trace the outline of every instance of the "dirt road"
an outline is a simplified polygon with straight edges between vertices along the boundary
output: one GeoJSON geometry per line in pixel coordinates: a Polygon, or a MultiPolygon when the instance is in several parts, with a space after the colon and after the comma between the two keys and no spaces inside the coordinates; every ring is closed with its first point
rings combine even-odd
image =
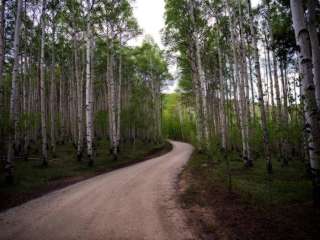
{"type": "Polygon", "coordinates": [[[193,239],[192,234],[185,225],[183,213],[176,204],[175,193],[175,182],[180,171],[192,153],[192,146],[184,143],[172,142],[174,149],[168,154],[125,168],[101,175],[65,188],[6,211],[0,214],[0,239],[53,240],[81,239],[86,240],[114,240],[122,239],[139,240],[168,239],[172,240],[187,239],[193,239]]]}

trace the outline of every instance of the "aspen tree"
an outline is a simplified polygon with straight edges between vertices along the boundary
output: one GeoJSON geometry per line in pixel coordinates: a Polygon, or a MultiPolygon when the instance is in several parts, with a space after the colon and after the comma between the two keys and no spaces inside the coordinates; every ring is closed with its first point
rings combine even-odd
{"type": "Polygon", "coordinates": [[[262,85],[261,73],[259,55],[257,36],[257,34],[255,30],[254,29],[254,22],[251,9],[251,0],[247,0],[247,5],[249,14],[250,28],[252,40],[251,42],[254,56],[254,61],[255,75],[257,80],[257,84],[259,96],[259,102],[261,117],[261,123],[263,131],[264,148],[267,161],[267,169],[268,173],[272,173],[272,166],[270,150],[269,135],[269,130],[267,124],[267,120],[264,101],[264,95],[262,85]]]}
{"type": "Polygon", "coordinates": [[[304,103],[305,128],[308,138],[308,147],[310,159],[310,166],[313,178],[314,196],[315,204],[319,206],[320,204],[320,178],[319,174],[320,168],[320,130],[319,121],[320,117],[317,108],[315,89],[312,70],[312,57],[310,37],[304,17],[303,3],[299,0],[290,0],[293,24],[297,43],[300,49],[299,54],[299,63],[302,85],[302,91],[304,103]]]}
{"type": "Polygon", "coordinates": [[[242,1],[238,0],[238,4],[240,13],[239,19],[239,39],[240,37],[239,46],[239,58],[240,76],[239,87],[240,109],[240,113],[242,121],[242,127],[241,131],[242,131],[243,158],[245,166],[250,167],[252,166],[251,152],[249,142],[249,111],[247,103],[248,103],[247,96],[246,88],[247,78],[248,78],[246,70],[247,66],[246,65],[246,59],[244,37],[243,17],[242,10],[241,2],[242,1]]]}
{"type": "MultiPolygon", "coordinates": [[[[59,84],[59,117],[61,126],[60,129],[59,140],[61,144],[64,144],[65,136],[66,127],[65,129],[66,120],[65,117],[67,113],[67,104],[63,104],[65,103],[65,89],[66,85],[64,81],[65,81],[64,74],[61,74],[59,84]]],[[[61,68],[63,73],[65,69],[63,65],[61,68]]]]}
{"type": "Polygon", "coordinates": [[[46,0],[43,0],[42,4],[41,25],[41,47],[40,52],[41,50],[40,59],[40,101],[41,125],[42,147],[42,165],[47,167],[48,163],[48,148],[47,135],[46,108],[46,101],[45,80],[45,41],[46,15],[46,0]]]}
{"type": "Polygon", "coordinates": [[[255,100],[254,87],[253,74],[252,63],[252,59],[250,55],[248,58],[249,69],[250,73],[249,71],[250,83],[250,91],[252,100],[251,102],[252,106],[253,118],[254,123],[256,119],[256,109],[255,100]]]}
{"type": "Polygon", "coordinates": [[[220,95],[220,102],[219,100],[220,106],[220,115],[221,122],[222,148],[225,150],[227,150],[227,120],[225,110],[225,81],[223,71],[222,52],[220,49],[219,45],[218,47],[218,51],[219,65],[219,75],[220,95]]]}
{"type": "Polygon", "coordinates": [[[284,131],[282,135],[282,155],[283,153],[282,161],[282,165],[283,167],[288,165],[289,151],[288,137],[288,133],[287,133],[289,129],[288,126],[288,120],[289,122],[288,115],[288,82],[286,74],[286,67],[284,61],[286,60],[282,60],[280,64],[280,70],[282,87],[283,99],[283,109],[281,117],[281,126],[283,131],[284,131]]]}
{"type": "MultiPolygon", "coordinates": [[[[5,5],[6,1],[5,0],[1,0],[0,3],[1,4],[0,7],[0,112],[3,112],[4,105],[3,100],[4,102],[4,98],[3,79],[4,66],[5,50],[5,5]]],[[[0,117],[3,117],[1,113],[0,117]]],[[[2,131],[3,130],[0,130],[0,134],[2,131]]],[[[0,128],[1,129],[2,129],[2,125],[0,128]]]]}
{"type": "Polygon", "coordinates": [[[121,129],[121,97],[122,79],[122,54],[121,49],[122,45],[121,32],[120,34],[120,40],[119,38],[120,44],[119,56],[118,77],[117,96],[117,110],[116,129],[116,146],[118,153],[120,149],[120,147],[121,129]]]}
{"type": "MultiPolygon", "coordinates": [[[[192,39],[194,41],[195,53],[195,58],[197,73],[198,80],[199,82],[198,87],[199,87],[201,103],[202,121],[203,121],[201,124],[203,128],[203,142],[200,144],[205,144],[205,148],[207,151],[207,146],[209,139],[208,117],[207,96],[207,88],[205,76],[205,72],[204,72],[202,64],[201,55],[200,41],[199,36],[196,30],[193,30],[192,39]]],[[[192,0],[190,4],[190,9],[191,21],[194,27],[196,26],[195,22],[194,3],[192,0]]]]}
{"type": "Polygon", "coordinates": [[[12,74],[11,90],[10,101],[10,130],[8,142],[8,151],[7,158],[5,164],[6,179],[7,183],[13,183],[13,166],[12,164],[14,156],[13,150],[14,148],[13,143],[14,145],[14,138],[16,130],[15,128],[17,120],[17,94],[18,87],[17,78],[19,66],[19,50],[20,44],[21,22],[22,0],[17,0],[17,7],[15,23],[14,39],[13,46],[13,54],[14,60],[12,74]]]}
{"type": "Polygon", "coordinates": [[[313,71],[314,75],[315,91],[318,109],[320,112],[320,53],[319,40],[316,28],[317,24],[316,19],[316,0],[307,0],[308,14],[308,26],[310,39],[311,43],[312,53],[313,71]]]}
{"type": "Polygon", "coordinates": [[[50,123],[51,131],[50,135],[51,139],[51,150],[54,157],[56,154],[56,131],[55,127],[56,121],[55,123],[56,117],[56,81],[55,77],[56,75],[55,73],[56,69],[55,64],[56,66],[55,59],[55,46],[54,48],[55,40],[55,27],[53,22],[53,27],[52,38],[53,44],[52,42],[51,59],[51,73],[50,92],[50,123]]]}
{"type": "Polygon", "coordinates": [[[87,148],[88,162],[89,166],[93,166],[93,131],[92,133],[93,127],[93,98],[91,70],[91,37],[92,39],[91,32],[91,10],[92,6],[90,0],[87,0],[87,18],[86,41],[86,83],[85,88],[86,98],[85,96],[86,102],[86,138],[87,148]]]}
{"type": "Polygon", "coordinates": [[[189,48],[190,50],[188,51],[190,59],[192,59],[191,62],[192,79],[193,85],[192,83],[193,89],[193,91],[195,95],[195,102],[197,114],[196,115],[197,142],[200,144],[200,148],[202,147],[201,144],[203,141],[203,122],[202,118],[203,116],[201,110],[201,106],[200,91],[198,79],[197,70],[196,64],[194,60],[194,47],[191,41],[189,48]]]}
{"type": "Polygon", "coordinates": [[[78,68],[80,67],[79,58],[79,52],[78,48],[79,46],[78,39],[79,35],[76,34],[74,37],[74,55],[75,73],[75,77],[76,83],[75,81],[76,87],[76,97],[77,115],[76,113],[77,119],[77,149],[77,160],[80,161],[82,160],[83,152],[83,82],[82,80],[83,78],[80,71],[82,71],[78,68]]]}
{"type": "Polygon", "coordinates": [[[118,150],[117,146],[116,125],[116,89],[114,77],[114,60],[113,45],[113,41],[112,39],[108,42],[110,42],[109,52],[108,56],[107,75],[108,98],[109,122],[109,134],[110,142],[111,146],[110,151],[114,156],[116,158],[117,158],[118,150]]]}
{"type": "Polygon", "coordinates": [[[247,140],[247,133],[246,128],[248,127],[245,123],[246,115],[245,111],[246,106],[244,86],[244,70],[243,61],[241,65],[238,59],[237,48],[236,43],[237,45],[234,29],[235,29],[235,25],[233,17],[231,14],[230,3],[229,5],[229,0],[226,0],[226,4],[230,23],[230,27],[232,47],[233,60],[235,79],[235,85],[237,89],[239,89],[238,93],[236,95],[236,99],[240,98],[239,110],[240,120],[240,127],[242,142],[242,154],[243,160],[245,165],[249,167],[253,164],[250,161],[247,140]],[[242,70],[240,75],[239,66],[242,70]]]}
{"type": "MultiPolygon", "coordinates": [[[[274,48],[271,52],[272,52],[273,73],[273,81],[275,90],[276,106],[276,119],[278,130],[279,131],[281,131],[283,123],[282,122],[283,118],[282,117],[282,106],[281,99],[279,82],[278,67],[278,61],[275,52],[274,48]]],[[[269,32],[271,45],[274,41],[274,36],[272,27],[271,18],[270,0],[264,0],[264,4],[266,4],[267,10],[267,25],[269,32]]],[[[283,138],[282,133],[281,137],[278,142],[279,149],[280,155],[281,158],[284,158],[283,153],[283,143],[282,145],[283,138]]],[[[283,161],[286,161],[286,159],[280,159],[283,161]]]]}
{"type": "Polygon", "coordinates": [[[268,41],[266,36],[265,35],[265,40],[267,55],[267,64],[266,69],[268,73],[270,81],[270,88],[271,106],[271,112],[272,118],[275,122],[276,120],[275,111],[274,94],[274,90],[273,81],[272,72],[270,56],[270,45],[268,41]]]}

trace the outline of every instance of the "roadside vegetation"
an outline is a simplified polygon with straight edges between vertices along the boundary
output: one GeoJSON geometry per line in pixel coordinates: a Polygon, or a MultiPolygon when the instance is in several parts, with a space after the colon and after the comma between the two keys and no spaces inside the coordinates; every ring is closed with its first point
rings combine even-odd
{"type": "Polygon", "coordinates": [[[190,220],[199,219],[197,225],[207,225],[200,232],[204,233],[208,231],[223,239],[219,227],[225,232],[227,239],[312,239],[319,234],[320,178],[320,98],[319,61],[320,57],[318,33],[319,33],[319,2],[314,0],[302,1],[264,0],[254,7],[251,0],[192,1],[186,0],[177,1],[166,0],[166,15],[165,40],[170,52],[180,68],[179,81],[179,89],[175,94],[166,96],[164,111],[164,133],[171,138],[190,142],[197,148],[181,179],[186,186],[182,187],[182,203],[191,209],[190,220]]]}
{"type": "Polygon", "coordinates": [[[310,180],[309,176],[300,169],[304,169],[303,164],[298,162],[290,164],[289,168],[282,168],[280,162],[275,162],[274,167],[275,172],[271,178],[265,171],[265,163],[261,160],[255,162],[255,168],[249,169],[243,167],[242,161],[232,157],[230,171],[226,166],[226,160],[215,154],[212,158],[205,154],[195,152],[180,177],[180,202],[188,217],[189,223],[195,230],[200,239],[308,239],[318,239],[320,224],[320,212],[313,207],[310,180]],[[231,175],[232,188],[229,190],[229,170],[231,175]]]}
{"type": "Polygon", "coordinates": [[[300,170],[305,168],[303,163],[296,161],[286,168],[281,167],[281,163],[275,161],[274,168],[275,173],[270,177],[265,171],[265,165],[262,159],[255,162],[255,168],[249,169],[243,167],[241,159],[237,158],[236,155],[230,156],[230,168],[227,167],[226,160],[223,156],[215,155],[211,158],[204,154],[199,153],[195,153],[188,165],[188,170],[194,174],[200,171],[211,184],[219,184],[229,190],[235,192],[239,193],[244,200],[255,205],[267,206],[280,205],[294,205],[298,203],[308,203],[312,202],[312,187],[309,176],[305,171],[300,170]]]}
{"type": "Polygon", "coordinates": [[[3,180],[0,184],[0,210],[15,206],[33,198],[37,197],[49,192],[97,175],[146,160],[166,153],[171,150],[171,144],[167,142],[156,144],[150,143],[146,143],[139,141],[135,144],[123,144],[117,161],[109,154],[108,149],[109,143],[106,141],[99,141],[94,157],[95,161],[95,165],[89,168],[85,162],[81,162],[75,161],[75,154],[74,147],[70,144],[58,145],[55,157],[50,156],[51,162],[49,166],[44,168],[41,164],[41,155],[37,148],[30,149],[30,156],[26,162],[23,158],[15,160],[15,168],[16,176],[14,185],[7,185],[3,180]]]}
{"type": "MultiPolygon", "coordinates": [[[[255,128],[255,132],[251,139],[252,157],[254,159],[253,167],[248,167],[244,166],[240,148],[241,144],[239,129],[235,127],[230,130],[230,143],[232,147],[226,153],[221,147],[219,139],[213,137],[210,142],[209,150],[205,151],[197,149],[194,153],[189,163],[187,169],[195,175],[199,172],[206,173],[209,181],[213,184],[220,184],[230,190],[240,193],[243,198],[250,201],[254,204],[263,205],[298,203],[306,202],[311,203],[313,198],[312,191],[312,184],[310,174],[306,160],[299,155],[299,149],[295,149],[297,155],[292,155],[288,165],[284,166],[276,153],[272,156],[273,168],[273,173],[269,174],[266,170],[266,165],[263,150],[262,133],[259,128],[255,128]]],[[[185,97],[181,92],[164,96],[164,134],[173,139],[189,142],[196,145],[196,126],[194,114],[191,108],[187,109],[181,103],[185,97]]],[[[293,122],[291,133],[291,146],[299,147],[300,127],[293,122]]],[[[270,130],[270,138],[276,140],[279,134],[276,129],[272,126],[272,122],[269,122],[270,130]]]]}
{"type": "MultiPolygon", "coordinates": [[[[246,201],[250,201],[255,205],[268,205],[306,203],[311,203],[313,198],[312,191],[312,184],[307,163],[300,155],[292,156],[290,163],[285,168],[276,154],[272,157],[273,165],[273,173],[269,174],[266,170],[266,166],[265,159],[263,155],[263,144],[261,140],[261,131],[257,128],[251,142],[254,155],[253,167],[248,167],[244,166],[241,156],[241,150],[236,146],[241,146],[241,140],[239,134],[239,129],[234,128],[229,132],[232,136],[229,143],[233,146],[228,152],[222,151],[219,139],[213,138],[210,143],[209,151],[196,150],[188,164],[187,170],[195,175],[200,175],[205,174],[207,181],[214,185],[219,184],[228,190],[238,192],[246,201]]],[[[183,94],[179,93],[165,95],[164,118],[164,133],[174,139],[184,141],[196,144],[196,132],[195,119],[191,109],[187,110],[183,108],[179,107],[183,98],[183,94]]],[[[289,141],[299,144],[299,127],[291,126],[295,129],[291,130],[292,137],[289,141]]],[[[272,124],[270,121],[270,133],[271,139],[276,139],[278,134],[277,130],[272,128],[272,124]]]]}

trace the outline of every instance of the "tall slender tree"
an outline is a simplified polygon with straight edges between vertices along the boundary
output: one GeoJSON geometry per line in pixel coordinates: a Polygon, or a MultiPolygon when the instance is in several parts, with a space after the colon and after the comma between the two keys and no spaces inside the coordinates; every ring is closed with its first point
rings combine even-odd
{"type": "Polygon", "coordinates": [[[5,49],[5,6],[6,2],[5,0],[1,0],[0,4],[0,111],[3,111],[3,79],[4,67],[5,49]]]}
{"type": "Polygon", "coordinates": [[[310,165],[313,178],[314,194],[315,204],[320,205],[320,179],[319,175],[320,169],[320,127],[319,120],[320,118],[316,100],[315,89],[313,78],[312,65],[312,57],[310,36],[309,33],[304,16],[303,2],[296,0],[290,0],[291,6],[293,24],[297,43],[300,49],[299,54],[299,60],[303,93],[305,121],[305,130],[308,136],[308,141],[310,160],[310,165]]]}
{"type": "Polygon", "coordinates": [[[87,18],[86,41],[86,99],[86,136],[87,148],[88,162],[89,166],[93,165],[93,131],[93,98],[92,83],[91,68],[92,70],[91,53],[92,49],[91,44],[92,39],[91,28],[91,9],[93,8],[94,2],[92,4],[90,0],[87,0],[87,18]]]}
{"type": "Polygon", "coordinates": [[[48,163],[48,149],[47,130],[47,126],[46,115],[47,111],[46,102],[46,94],[45,73],[46,68],[45,59],[45,46],[46,24],[46,6],[47,8],[46,0],[43,0],[42,3],[41,25],[41,37],[40,58],[40,105],[41,121],[41,125],[42,147],[42,165],[47,167],[48,163]]]}
{"type": "Polygon", "coordinates": [[[316,9],[317,1],[315,0],[307,0],[308,14],[308,27],[311,44],[312,52],[313,72],[314,73],[315,91],[318,108],[320,111],[320,53],[319,40],[316,27],[317,26],[316,17],[316,9]]]}
{"type": "Polygon", "coordinates": [[[19,52],[20,44],[21,22],[21,13],[23,4],[21,0],[17,0],[17,7],[15,25],[14,37],[13,48],[13,57],[14,61],[12,71],[11,87],[10,108],[10,129],[8,141],[8,152],[6,161],[5,166],[6,176],[6,180],[9,184],[13,182],[13,174],[12,170],[13,166],[12,164],[14,156],[14,139],[16,132],[16,126],[18,114],[17,104],[18,96],[18,85],[17,80],[19,68],[19,52]]]}
{"type": "Polygon", "coordinates": [[[257,35],[254,28],[254,22],[252,14],[251,5],[251,0],[247,0],[247,5],[249,14],[251,38],[251,42],[254,56],[254,62],[255,74],[257,81],[259,97],[259,102],[261,117],[261,123],[263,131],[263,136],[265,151],[265,153],[267,161],[267,171],[272,174],[272,166],[269,141],[269,130],[267,124],[267,119],[264,100],[264,94],[262,84],[261,74],[259,53],[257,39],[257,35]]]}

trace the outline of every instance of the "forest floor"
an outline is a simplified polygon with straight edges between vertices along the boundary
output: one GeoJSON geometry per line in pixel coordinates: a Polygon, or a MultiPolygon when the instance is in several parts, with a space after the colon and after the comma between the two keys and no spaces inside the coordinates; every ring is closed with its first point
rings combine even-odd
{"type": "Polygon", "coordinates": [[[271,179],[265,172],[265,162],[257,161],[252,169],[244,168],[241,161],[234,160],[230,163],[231,169],[227,171],[226,163],[214,161],[205,155],[194,153],[188,164],[180,176],[179,187],[180,194],[179,198],[187,216],[189,225],[194,229],[199,239],[228,239],[251,240],[284,239],[288,240],[309,239],[319,239],[320,229],[320,210],[314,208],[311,199],[311,182],[305,173],[303,162],[291,162],[289,167],[281,168],[279,161],[274,163],[274,172],[271,179]],[[229,191],[228,171],[231,175],[232,191],[229,191]]]}
{"type": "Polygon", "coordinates": [[[143,143],[138,141],[133,145],[126,144],[122,146],[118,159],[116,160],[109,154],[107,141],[100,141],[97,148],[94,167],[87,167],[87,161],[85,158],[80,162],[76,161],[75,148],[70,144],[57,146],[57,154],[53,159],[52,155],[49,159],[49,166],[46,168],[41,167],[39,152],[34,146],[27,162],[21,159],[15,160],[14,171],[15,177],[13,185],[7,185],[4,181],[4,173],[0,171],[0,211],[19,205],[25,202],[43,195],[50,192],[101,174],[120,168],[159,156],[171,151],[172,145],[168,142],[160,144],[143,143]]]}

